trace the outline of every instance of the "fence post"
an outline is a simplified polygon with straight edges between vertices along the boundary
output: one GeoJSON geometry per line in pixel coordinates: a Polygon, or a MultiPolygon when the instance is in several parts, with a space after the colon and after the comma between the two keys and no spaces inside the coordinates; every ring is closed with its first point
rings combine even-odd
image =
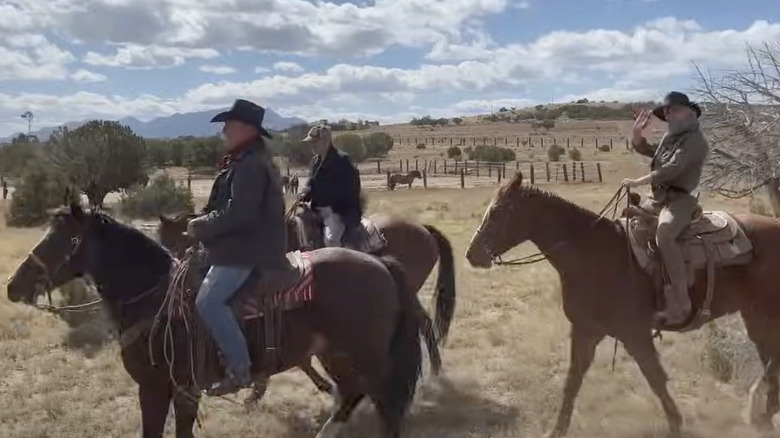
{"type": "Polygon", "coordinates": [[[546,174],[546,181],[549,182],[550,182],[550,169],[549,162],[545,162],[546,174]]]}
{"type": "Polygon", "coordinates": [[[480,176],[479,171],[479,162],[477,159],[476,164],[476,177],[479,177],[480,176]]]}
{"type": "Polygon", "coordinates": [[[391,174],[389,170],[386,172],[387,178],[387,188],[390,189],[391,189],[391,174]]]}
{"type": "Polygon", "coordinates": [[[626,150],[629,150],[630,149],[629,144],[629,140],[627,139],[626,138],[625,143],[626,150]]]}
{"type": "Polygon", "coordinates": [[[437,161],[438,160],[434,159],[433,166],[433,173],[436,174],[437,174],[437,161]]]}
{"type": "Polygon", "coordinates": [[[406,163],[406,172],[409,172],[409,161],[407,158],[406,163]]]}
{"type": "Polygon", "coordinates": [[[597,171],[598,175],[598,179],[600,183],[603,182],[602,176],[601,167],[600,163],[596,163],[597,171]]]}
{"type": "Polygon", "coordinates": [[[506,162],[502,163],[502,170],[501,168],[502,174],[502,178],[505,179],[506,179],[506,162]]]}
{"type": "Polygon", "coordinates": [[[572,162],[572,181],[575,181],[576,183],[577,177],[576,166],[576,162],[572,162]]]}
{"type": "Polygon", "coordinates": [[[580,167],[581,181],[584,182],[585,182],[585,176],[584,167],[584,163],[582,162],[580,162],[580,167]]]}
{"type": "Polygon", "coordinates": [[[488,168],[488,177],[492,177],[492,165],[489,165],[488,168]]]}
{"type": "Polygon", "coordinates": [[[418,167],[418,159],[415,159],[415,170],[419,170],[418,167]]]}
{"type": "Polygon", "coordinates": [[[427,189],[427,171],[425,168],[422,173],[423,181],[424,190],[425,189],[427,189]]]}
{"type": "Polygon", "coordinates": [[[584,137],[582,137],[581,140],[581,149],[584,149],[584,137]]]}
{"type": "Polygon", "coordinates": [[[595,148],[598,149],[599,149],[599,138],[597,137],[595,137],[595,148]]]}
{"type": "MultiPolygon", "coordinates": [[[[445,176],[447,173],[447,160],[444,160],[443,165],[443,169],[445,176]]],[[[456,162],[457,164],[457,161],[456,162]]]]}
{"type": "Polygon", "coordinates": [[[403,171],[403,160],[401,159],[399,159],[399,173],[402,173],[403,171]]]}
{"type": "Polygon", "coordinates": [[[567,137],[567,148],[570,148],[570,138],[567,137]]]}
{"type": "Polygon", "coordinates": [[[544,137],[540,137],[540,142],[541,140],[540,144],[541,148],[544,148],[544,137]]]}
{"type": "Polygon", "coordinates": [[[610,138],[610,150],[614,149],[613,148],[613,140],[614,139],[610,138]]]}
{"type": "Polygon", "coordinates": [[[567,168],[567,164],[563,164],[563,168],[564,182],[569,182],[568,172],[567,168]]]}
{"type": "Polygon", "coordinates": [[[461,168],[460,176],[461,188],[465,188],[465,169],[463,168],[461,168]]]}
{"type": "Polygon", "coordinates": [[[528,139],[528,143],[529,147],[533,147],[533,144],[531,136],[529,136],[528,139]]]}
{"type": "Polygon", "coordinates": [[[518,136],[516,139],[516,146],[518,149],[520,145],[520,141],[518,136]]]}
{"type": "Polygon", "coordinates": [[[376,161],[377,169],[377,173],[379,174],[383,173],[381,172],[381,168],[380,161],[379,160],[376,161]]]}
{"type": "Polygon", "coordinates": [[[535,172],[533,163],[530,163],[530,181],[531,185],[534,185],[535,183],[535,172]]]}
{"type": "Polygon", "coordinates": [[[497,174],[497,182],[500,186],[501,182],[501,171],[502,170],[498,169],[497,174]]]}

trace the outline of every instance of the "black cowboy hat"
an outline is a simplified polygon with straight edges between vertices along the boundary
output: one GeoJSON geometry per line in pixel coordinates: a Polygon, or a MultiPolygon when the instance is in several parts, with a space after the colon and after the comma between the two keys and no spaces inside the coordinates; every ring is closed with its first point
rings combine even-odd
{"type": "Polygon", "coordinates": [[[663,104],[653,110],[653,114],[662,121],[666,121],[664,110],[672,105],[688,107],[692,109],[696,114],[697,118],[701,116],[702,111],[699,105],[690,101],[689,97],[685,94],[677,91],[673,91],[665,96],[663,104]]]}
{"type": "Polygon", "coordinates": [[[262,126],[265,110],[264,108],[250,101],[242,99],[236,99],[230,110],[219,113],[211,119],[210,123],[221,122],[226,122],[230,120],[235,120],[243,122],[253,126],[258,129],[263,137],[272,138],[271,134],[262,126]]]}

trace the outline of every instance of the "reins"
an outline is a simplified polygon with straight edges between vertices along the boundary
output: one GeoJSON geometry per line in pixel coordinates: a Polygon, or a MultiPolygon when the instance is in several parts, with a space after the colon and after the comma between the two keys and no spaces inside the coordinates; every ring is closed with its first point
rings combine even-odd
{"type": "MultiPolygon", "coordinates": [[[[546,254],[541,251],[530,255],[505,261],[498,255],[493,256],[493,264],[500,266],[512,266],[527,265],[537,263],[546,260],[549,254],[554,252],[571,241],[567,239],[553,244],[546,254]]],[[[628,200],[628,196],[630,192],[630,188],[621,186],[602,209],[599,213],[599,217],[590,225],[592,227],[604,218],[609,210],[612,209],[612,220],[616,216],[619,203],[625,198],[628,200]]]]}

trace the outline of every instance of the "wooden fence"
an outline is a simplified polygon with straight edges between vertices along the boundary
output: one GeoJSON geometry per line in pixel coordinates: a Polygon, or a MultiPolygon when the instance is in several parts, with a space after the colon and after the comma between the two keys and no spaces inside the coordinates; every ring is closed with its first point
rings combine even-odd
{"type": "Polygon", "coordinates": [[[630,150],[629,138],[623,137],[585,136],[569,137],[541,136],[517,136],[495,137],[479,136],[457,137],[425,137],[421,136],[417,137],[393,136],[395,144],[414,146],[422,145],[426,146],[455,146],[462,147],[491,146],[537,148],[545,148],[555,144],[567,148],[578,148],[583,149],[590,148],[597,149],[601,148],[606,149],[607,145],[611,151],[614,147],[623,147],[630,150]]]}

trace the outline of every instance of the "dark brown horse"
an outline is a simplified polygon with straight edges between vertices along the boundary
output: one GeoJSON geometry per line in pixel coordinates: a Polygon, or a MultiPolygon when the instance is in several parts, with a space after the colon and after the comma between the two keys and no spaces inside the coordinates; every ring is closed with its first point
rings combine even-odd
{"type": "MultiPolygon", "coordinates": [[[[390,255],[402,264],[415,294],[420,290],[438,261],[439,267],[434,299],[436,311],[434,321],[439,341],[445,340],[454,314],[455,300],[455,276],[451,243],[443,234],[431,225],[422,225],[399,217],[384,215],[373,215],[369,219],[382,233],[387,242],[387,246],[374,255],[390,255]]],[[[298,206],[296,216],[287,221],[288,237],[288,251],[317,249],[324,246],[320,221],[318,216],[304,204],[298,206]]],[[[182,257],[186,248],[192,245],[191,239],[185,234],[187,223],[196,215],[183,215],[175,217],[160,216],[159,242],[177,257],[182,257]]],[[[312,367],[309,360],[300,364],[300,368],[322,392],[331,392],[331,387],[328,381],[312,367]]],[[[246,400],[250,404],[261,398],[263,387],[252,395],[246,400]]]]}
{"type": "MultiPolygon", "coordinates": [[[[278,334],[282,339],[278,365],[263,363],[264,338],[262,317],[244,319],[243,323],[253,361],[253,373],[279,373],[294,366],[314,352],[337,383],[340,400],[319,436],[331,436],[343,425],[358,402],[367,395],[374,402],[380,415],[385,436],[399,438],[401,424],[413,396],[422,361],[419,332],[424,321],[420,303],[415,300],[402,267],[390,258],[376,258],[358,252],[337,248],[328,248],[307,253],[311,263],[312,297],[286,312],[278,334]]],[[[103,213],[82,210],[81,206],[73,205],[54,214],[49,232],[20,266],[8,284],[8,296],[11,301],[33,303],[37,293],[59,286],[50,281],[53,272],[66,269],[75,277],[89,275],[96,285],[121,333],[122,359],[125,368],[138,385],[142,419],[142,438],[162,438],[170,402],[174,403],[177,437],[192,437],[199,396],[197,389],[203,381],[193,376],[192,354],[201,359],[200,350],[192,351],[191,325],[184,323],[176,309],[161,308],[177,261],[161,246],[138,230],[119,223],[103,213]]],[[[206,383],[220,379],[220,373],[205,374],[206,383]]],[[[208,355],[209,363],[218,363],[216,356],[208,355]]]]}
{"type": "MultiPolygon", "coordinates": [[[[606,336],[617,338],[633,358],[663,406],[672,436],[680,436],[682,418],[666,387],[667,376],[660,362],[652,337],[657,289],[654,279],[640,267],[630,252],[625,229],[617,222],[604,219],[553,194],[522,185],[522,176],[518,174],[513,180],[499,190],[470,244],[466,256],[472,266],[488,268],[505,252],[526,241],[532,241],[560,275],[564,311],[571,324],[571,360],[556,424],[549,436],[563,437],[568,431],[575,400],[585,375],[594,357],[596,346],[606,336]]],[[[776,276],[780,269],[780,221],[763,216],[745,214],[735,216],[753,244],[753,260],[750,264],[717,268],[715,275],[715,287],[711,303],[712,319],[740,311],[748,332],[765,367],[764,382],[768,390],[765,412],[756,419],[761,427],[771,427],[771,416],[778,411],[778,373],[780,362],[780,292],[776,276]]],[[[692,293],[693,306],[701,309],[706,297],[706,275],[698,271],[692,293]]]]}
{"type": "MultiPolygon", "coordinates": [[[[377,214],[370,217],[370,221],[383,235],[387,242],[387,246],[372,255],[389,255],[403,265],[412,289],[416,293],[420,290],[438,261],[439,265],[437,282],[434,294],[435,312],[434,323],[440,339],[446,339],[454,313],[455,303],[455,272],[451,245],[447,238],[433,226],[420,224],[395,216],[377,214]]],[[[320,221],[317,214],[301,203],[295,217],[287,221],[288,237],[288,251],[317,249],[324,246],[320,221]]],[[[197,215],[182,215],[175,217],[160,216],[159,242],[178,257],[182,256],[185,249],[191,246],[192,242],[185,232],[188,221],[197,215]]]]}
{"type": "Polygon", "coordinates": [[[389,181],[389,189],[394,190],[397,185],[406,185],[410,189],[415,179],[423,179],[422,173],[418,170],[413,170],[405,174],[391,174],[389,181]]]}

